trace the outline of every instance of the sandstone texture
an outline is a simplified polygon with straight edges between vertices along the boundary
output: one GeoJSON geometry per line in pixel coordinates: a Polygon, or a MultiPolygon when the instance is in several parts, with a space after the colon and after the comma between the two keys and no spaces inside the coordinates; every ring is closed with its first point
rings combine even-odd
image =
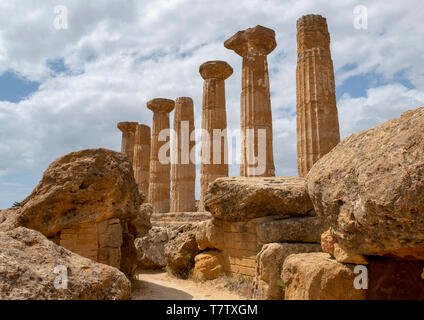
{"type": "Polygon", "coordinates": [[[0,233],[0,299],[35,300],[42,300],[47,299],[51,300],[108,299],[130,299],[131,295],[129,282],[123,273],[117,269],[103,264],[96,263],[89,259],[85,258],[57,245],[50,241],[37,231],[20,227],[13,230],[0,233]],[[53,286],[58,275],[54,273],[54,268],[59,265],[66,267],[68,278],[68,289],[57,289],[53,286]]]}
{"type": "Polygon", "coordinates": [[[214,250],[206,251],[199,254],[195,256],[195,265],[193,273],[193,278],[200,280],[211,280],[215,279],[224,272],[224,261],[221,252],[214,250]]]}
{"type": "MultiPolygon", "coordinates": [[[[7,210],[7,214],[0,213],[0,229],[9,230],[21,226],[39,231],[57,244],[87,258],[119,268],[128,264],[130,257],[126,254],[134,250],[134,245],[131,241],[127,241],[133,231],[136,234],[149,228],[149,217],[140,212],[140,204],[145,198],[139,194],[129,159],[125,154],[104,149],[89,149],[68,154],[55,160],[44,173],[42,179],[31,194],[22,202],[20,207],[7,210]],[[131,232],[127,229],[131,225],[131,232]]],[[[126,275],[129,269],[125,268],[126,275]]]]}
{"type": "Polygon", "coordinates": [[[12,211],[16,214],[12,217],[3,215],[0,222],[9,223],[10,227],[22,226],[39,231],[48,237],[55,236],[60,230],[79,226],[83,223],[102,221],[114,218],[125,220],[135,217],[138,213],[140,204],[144,199],[139,195],[130,162],[124,154],[105,149],[89,149],[68,154],[52,162],[43,175],[42,179],[30,195],[21,204],[21,208],[12,211]]]}
{"type": "Polygon", "coordinates": [[[196,240],[198,244],[198,248],[201,250],[212,249],[216,249],[223,250],[225,245],[224,244],[224,233],[222,229],[214,223],[214,219],[209,219],[211,220],[204,221],[198,224],[195,236],[196,240]]]}
{"type": "Polygon", "coordinates": [[[173,100],[161,98],[156,98],[147,102],[147,108],[153,112],[153,124],[151,142],[150,162],[148,203],[152,204],[154,214],[157,213],[169,212],[170,206],[170,177],[171,163],[166,163],[166,158],[170,156],[170,152],[166,152],[166,154],[161,154],[159,151],[168,144],[170,143],[170,136],[166,135],[166,131],[170,129],[169,113],[174,109],[175,103],[173,100]],[[160,135],[165,135],[161,137],[160,135]]]}
{"type": "Polygon", "coordinates": [[[285,289],[285,300],[363,300],[366,296],[366,290],[359,289],[355,289],[354,285],[354,280],[357,275],[353,271],[355,265],[343,264],[331,258],[330,254],[324,253],[304,253],[300,254],[294,254],[287,257],[283,265],[281,277],[284,283],[285,289]]]}
{"type": "Polygon", "coordinates": [[[323,220],[318,217],[304,217],[300,218],[291,218],[266,221],[258,225],[257,230],[258,240],[263,243],[286,242],[320,242],[321,234],[328,228],[323,221],[323,220]]]}
{"type": "Polygon", "coordinates": [[[189,271],[189,269],[193,267],[194,258],[199,252],[195,236],[196,226],[191,224],[187,224],[179,227],[175,229],[170,231],[169,235],[169,239],[164,248],[164,253],[166,260],[166,265],[171,269],[179,273],[181,272],[184,273],[189,271]]]}
{"type": "Polygon", "coordinates": [[[300,18],[297,22],[297,52],[296,89],[297,133],[298,171],[300,177],[305,177],[316,161],[326,154],[340,142],[338,114],[336,103],[334,72],[330,49],[330,37],[326,19],[319,15],[307,15],[300,18]]]}
{"type": "Polygon", "coordinates": [[[161,268],[166,266],[166,259],[164,253],[164,247],[169,239],[167,229],[163,227],[153,227],[144,237],[135,239],[135,246],[139,253],[139,259],[138,263],[139,267],[146,269],[154,269],[161,268]]]}
{"type": "Polygon", "coordinates": [[[151,131],[150,127],[142,124],[138,124],[135,134],[134,142],[133,159],[133,164],[134,176],[140,192],[147,198],[148,194],[149,184],[150,158],[151,136],[151,131]]]}
{"type": "Polygon", "coordinates": [[[263,246],[262,249],[258,254],[256,258],[257,265],[256,266],[256,277],[255,282],[256,284],[257,298],[269,300],[280,300],[284,298],[281,285],[279,284],[281,277],[281,272],[283,264],[287,257],[292,254],[299,253],[319,252],[321,249],[319,244],[293,243],[271,243],[263,246]]]}
{"type": "Polygon", "coordinates": [[[134,154],[134,149],[136,137],[136,132],[138,124],[137,122],[119,122],[117,125],[118,129],[123,132],[122,133],[121,152],[125,153],[128,157],[128,159],[131,163],[133,162],[134,154]]]}
{"type": "Polygon", "coordinates": [[[300,178],[288,177],[253,177],[251,178],[241,177],[235,178],[219,178],[209,186],[205,199],[206,209],[216,218],[228,221],[240,221],[267,216],[279,216],[283,217],[298,216],[302,216],[313,210],[313,206],[307,194],[305,180],[300,178]]]}
{"type": "Polygon", "coordinates": [[[274,30],[259,25],[252,28],[240,31],[224,42],[224,46],[242,57],[242,81],[241,104],[241,124],[242,146],[241,155],[240,176],[262,176],[266,177],[275,175],[275,171],[273,153],[273,141],[272,118],[267,56],[276,48],[275,34],[274,30]]]}
{"type": "Polygon", "coordinates": [[[129,233],[135,236],[136,237],[141,237],[145,236],[152,227],[152,225],[150,219],[153,210],[151,204],[147,203],[145,203],[140,206],[140,208],[138,212],[133,219],[129,220],[128,225],[129,233]]]}
{"type": "Polygon", "coordinates": [[[171,181],[172,185],[171,192],[171,197],[170,212],[189,212],[195,210],[195,188],[196,164],[190,155],[195,154],[195,140],[191,139],[195,133],[194,129],[194,111],[193,100],[188,97],[180,97],[176,99],[174,113],[174,132],[175,136],[173,142],[172,150],[171,181]]]}
{"type": "Polygon", "coordinates": [[[346,138],[329,153],[318,161],[309,172],[307,179],[308,191],[317,214],[331,226],[333,235],[337,238],[337,242],[351,255],[383,255],[394,256],[404,259],[424,259],[424,170],[424,107],[404,112],[400,118],[388,121],[367,131],[354,134],[346,138]]]}
{"type": "Polygon", "coordinates": [[[199,69],[200,74],[204,80],[203,91],[202,114],[202,141],[200,177],[201,188],[199,206],[199,211],[204,211],[204,198],[209,184],[219,177],[228,177],[228,146],[227,135],[225,131],[227,128],[226,105],[225,94],[225,80],[232,75],[233,70],[229,64],[224,61],[209,61],[202,64],[199,69]],[[214,136],[214,130],[220,132],[220,136],[214,136]]]}

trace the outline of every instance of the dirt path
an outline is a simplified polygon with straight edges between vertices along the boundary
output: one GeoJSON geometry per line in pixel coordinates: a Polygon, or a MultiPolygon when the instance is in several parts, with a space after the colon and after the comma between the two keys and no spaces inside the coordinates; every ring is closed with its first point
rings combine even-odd
{"type": "Polygon", "coordinates": [[[221,283],[214,281],[208,281],[203,283],[192,280],[184,280],[176,278],[164,272],[145,272],[139,273],[136,277],[139,281],[139,287],[133,293],[133,300],[220,300],[244,300],[245,298],[230,291],[221,283]]]}

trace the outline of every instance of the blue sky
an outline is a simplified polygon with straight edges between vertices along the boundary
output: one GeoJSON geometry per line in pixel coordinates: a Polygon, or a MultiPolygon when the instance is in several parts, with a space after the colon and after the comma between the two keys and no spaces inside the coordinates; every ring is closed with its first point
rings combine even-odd
{"type": "MultiPolygon", "coordinates": [[[[194,99],[196,128],[201,126],[202,80],[198,72],[199,65],[208,60],[225,60],[233,67],[234,73],[226,82],[228,129],[237,130],[240,124],[240,109],[241,58],[223,47],[223,42],[237,31],[260,24],[276,30],[277,47],[268,57],[272,98],[275,166],[277,175],[297,175],[296,160],[295,78],[296,62],[296,19],[305,14],[320,14],[326,16],[331,36],[331,47],[336,79],[336,92],[342,138],[400,115],[404,111],[424,104],[424,72],[421,43],[424,38],[423,2],[418,0],[390,1],[356,1],[294,0],[242,1],[218,1],[170,0],[148,1],[128,0],[54,1],[13,0],[0,2],[0,208],[10,207],[14,201],[22,201],[37,184],[47,166],[57,157],[76,150],[100,147],[120,150],[120,132],[116,127],[116,122],[129,120],[151,125],[152,113],[145,107],[146,101],[156,97],[175,98],[188,95],[194,99]],[[59,4],[68,8],[68,29],[60,30],[54,28],[55,8],[59,4]],[[354,28],[354,8],[364,4],[368,14],[368,29],[354,28]]],[[[230,165],[230,175],[238,175],[238,165],[230,165]]]]}

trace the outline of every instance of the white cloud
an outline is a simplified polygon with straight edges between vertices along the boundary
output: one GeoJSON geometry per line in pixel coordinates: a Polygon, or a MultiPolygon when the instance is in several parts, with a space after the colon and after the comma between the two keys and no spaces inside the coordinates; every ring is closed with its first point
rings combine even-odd
{"type": "MultiPolygon", "coordinates": [[[[423,4],[420,0],[405,0],[401,3],[389,4],[376,1],[367,1],[369,16],[368,30],[356,30],[353,26],[353,8],[361,2],[353,0],[345,1],[243,1],[243,5],[238,1],[146,1],[126,0],[116,1],[94,0],[87,1],[22,0],[0,2],[0,72],[11,69],[29,79],[42,82],[39,90],[27,99],[18,103],[0,102],[0,198],[0,207],[9,205],[24,194],[3,183],[25,180],[30,190],[37,182],[34,177],[38,177],[51,161],[68,152],[89,147],[104,147],[120,150],[120,131],[116,129],[116,122],[130,120],[151,125],[151,113],[145,106],[147,100],[156,97],[168,97],[191,96],[195,104],[196,127],[201,126],[202,80],[198,72],[199,65],[208,60],[226,60],[234,69],[234,73],[226,82],[228,127],[232,130],[239,128],[241,58],[223,47],[223,42],[237,31],[260,24],[276,30],[278,47],[269,56],[270,80],[272,95],[275,163],[278,175],[296,175],[295,77],[296,59],[296,20],[304,14],[317,13],[327,17],[332,40],[332,53],[338,85],[349,76],[377,70],[390,80],[396,72],[405,70],[405,75],[417,89],[408,89],[396,83],[368,90],[366,97],[352,99],[347,94],[339,100],[339,113],[342,135],[365,129],[396,116],[405,109],[423,104],[424,72],[421,66],[422,54],[417,46],[424,37],[424,30],[421,16],[423,4]],[[69,14],[69,30],[54,30],[53,23],[55,5],[67,5],[69,14]],[[62,57],[70,73],[52,77],[47,61],[62,57]],[[357,66],[352,70],[341,69],[347,64],[357,66]]],[[[232,166],[229,173],[238,175],[238,167],[232,166]]]]}

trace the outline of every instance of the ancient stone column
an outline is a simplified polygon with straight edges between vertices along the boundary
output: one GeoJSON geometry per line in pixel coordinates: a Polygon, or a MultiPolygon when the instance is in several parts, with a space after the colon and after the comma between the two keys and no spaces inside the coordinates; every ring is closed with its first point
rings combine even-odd
{"type": "Polygon", "coordinates": [[[240,176],[274,176],[275,172],[273,156],[273,138],[272,121],[269,80],[268,72],[267,55],[273,51],[276,46],[275,33],[273,30],[261,26],[257,26],[243,31],[239,31],[224,43],[225,47],[234,51],[243,58],[242,69],[241,115],[241,132],[242,142],[240,176]]]}
{"type": "Polygon", "coordinates": [[[338,115],[336,103],[334,73],[330,50],[330,36],[328,31],[326,19],[319,15],[307,15],[300,18],[297,22],[297,37],[298,57],[296,74],[297,116],[297,137],[298,171],[299,177],[305,177],[315,162],[327,153],[340,142],[338,115]]]}
{"type": "Polygon", "coordinates": [[[174,134],[172,151],[171,190],[171,212],[195,212],[195,175],[196,177],[195,152],[194,117],[193,101],[190,97],[181,97],[176,99],[174,114],[174,134]]]}
{"type": "Polygon", "coordinates": [[[150,169],[148,201],[153,207],[153,213],[164,213],[169,212],[170,206],[170,162],[165,161],[170,158],[170,150],[169,146],[170,140],[170,127],[169,114],[174,108],[175,103],[173,100],[158,98],[147,102],[147,106],[153,113],[153,124],[151,144],[150,163],[150,169]],[[160,152],[164,150],[167,152],[160,152]]]}
{"type": "Polygon", "coordinates": [[[201,191],[199,205],[199,211],[204,211],[204,199],[209,183],[213,182],[216,178],[228,176],[228,154],[226,109],[225,94],[225,80],[232,75],[233,70],[229,64],[223,61],[209,61],[202,64],[199,69],[200,74],[204,80],[203,93],[202,116],[202,128],[205,134],[202,134],[201,167],[200,172],[201,191]]]}
{"type": "Polygon", "coordinates": [[[135,133],[138,123],[136,122],[119,122],[117,125],[118,129],[122,131],[122,133],[121,152],[126,153],[131,163],[133,162],[134,151],[135,133]]]}
{"type": "Polygon", "coordinates": [[[136,129],[135,138],[134,151],[133,166],[134,174],[139,190],[143,193],[147,200],[148,195],[149,183],[150,156],[151,136],[151,131],[149,126],[141,124],[139,124],[136,129]]]}

